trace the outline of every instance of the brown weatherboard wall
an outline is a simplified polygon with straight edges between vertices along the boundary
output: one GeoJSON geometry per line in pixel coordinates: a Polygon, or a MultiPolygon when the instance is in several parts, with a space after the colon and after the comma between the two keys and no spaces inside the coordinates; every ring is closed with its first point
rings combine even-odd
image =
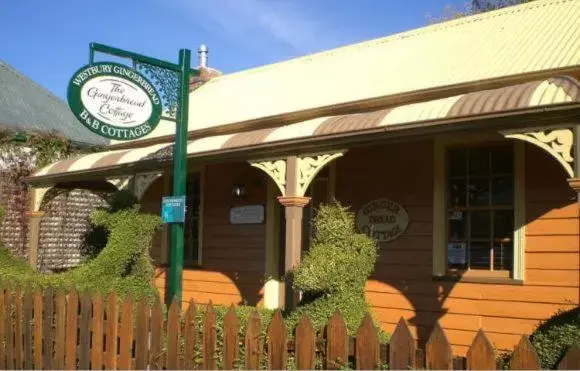
{"type": "MultiPolygon", "coordinates": [[[[266,179],[263,173],[245,163],[231,163],[226,164],[208,165],[205,170],[203,217],[203,236],[202,265],[198,267],[185,267],[183,274],[183,302],[192,299],[199,303],[206,303],[211,299],[214,304],[237,304],[262,305],[265,264],[265,252],[266,230],[265,223],[253,225],[231,225],[228,220],[231,206],[266,204],[266,179]],[[247,190],[247,197],[238,200],[231,195],[234,184],[244,185],[247,190]]],[[[165,268],[157,271],[156,283],[162,292],[165,292],[166,278],[165,268]]]]}
{"type": "Polygon", "coordinates": [[[410,223],[406,231],[396,240],[382,245],[375,272],[367,285],[367,298],[385,330],[391,333],[401,315],[407,319],[415,336],[424,342],[434,323],[439,320],[457,354],[464,354],[479,328],[483,328],[496,346],[501,349],[513,349],[522,334],[530,334],[539,320],[547,318],[561,308],[571,308],[579,303],[579,223],[578,208],[574,194],[567,185],[565,173],[557,161],[541,150],[527,144],[526,151],[526,205],[528,222],[526,231],[525,282],[523,286],[440,281],[432,280],[433,212],[433,145],[430,140],[356,149],[352,149],[337,162],[336,196],[341,202],[351,205],[354,212],[372,199],[387,197],[400,204],[408,211],[410,223]]]}

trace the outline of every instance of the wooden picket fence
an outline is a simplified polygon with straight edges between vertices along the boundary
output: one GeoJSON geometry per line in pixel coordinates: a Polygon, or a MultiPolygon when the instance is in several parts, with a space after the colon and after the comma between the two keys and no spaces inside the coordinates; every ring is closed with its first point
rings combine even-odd
{"type": "MultiPolygon", "coordinates": [[[[337,312],[332,316],[323,332],[317,334],[307,316],[300,319],[293,340],[289,340],[280,311],[275,312],[264,336],[260,317],[256,311],[249,316],[245,334],[240,334],[240,324],[235,309],[231,307],[224,318],[222,335],[218,340],[215,309],[210,302],[205,308],[202,325],[198,326],[196,318],[198,308],[192,301],[183,315],[175,301],[164,315],[164,307],[159,303],[150,307],[143,300],[136,304],[129,298],[120,303],[115,293],[105,299],[100,294],[54,291],[37,292],[3,289],[0,293],[0,369],[209,369],[258,368],[279,369],[293,368],[302,369],[324,368],[335,369],[353,366],[359,369],[374,369],[388,365],[390,369],[496,369],[496,352],[483,331],[478,332],[465,358],[455,357],[442,329],[436,325],[424,350],[419,350],[405,321],[401,318],[389,345],[380,344],[371,317],[367,314],[354,338],[349,338],[343,317],[337,312]]],[[[540,369],[538,358],[527,337],[523,336],[513,353],[511,360],[511,369],[540,369]]],[[[560,369],[580,369],[580,350],[572,347],[560,364],[560,369]]]]}

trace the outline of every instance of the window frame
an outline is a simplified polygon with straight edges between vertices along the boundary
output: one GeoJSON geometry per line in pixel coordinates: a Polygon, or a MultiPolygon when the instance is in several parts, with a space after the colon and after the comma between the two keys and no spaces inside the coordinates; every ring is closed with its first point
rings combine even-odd
{"type": "MultiPolygon", "coordinates": [[[[470,271],[488,271],[487,275],[509,278],[512,269],[496,269],[494,255],[495,245],[501,239],[495,237],[495,221],[494,214],[508,210],[515,220],[514,198],[515,188],[514,180],[515,174],[513,166],[515,162],[515,155],[512,143],[494,143],[482,143],[467,145],[456,145],[446,147],[446,190],[445,197],[446,201],[447,235],[446,239],[447,245],[451,243],[465,243],[467,248],[466,267],[451,267],[447,256],[447,272],[451,275],[463,275],[470,271]],[[510,178],[512,195],[509,203],[499,204],[494,203],[493,182],[497,177],[510,178]],[[470,259],[471,251],[471,243],[486,242],[488,247],[489,268],[474,268],[470,259]],[[472,181],[478,181],[485,180],[488,186],[487,204],[475,205],[470,203],[468,188],[472,181]],[[508,173],[493,170],[492,154],[499,150],[511,151],[512,170],[508,173]],[[451,237],[449,212],[462,212],[466,216],[464,220],[465,224],[464,237],[456,239],[451,237]],[[485,173],[471,175],[470,160],[473,151],[485,149],[488,169],[485,173]],[[472,219],[477,212],[488,213],[489,229],[486,236],[474,237],[472,219]],[[465,197],[464,204],[453,206],[449,203],[451,195],[449,186],[455,179],[464,182],[465,186],[463,197],[465,197]],[[461,174],[450,174],[451,152],[456,150],[463,151],[465,156],[465,167],[461,174]]],[[[513,234],[509,237],[513,246],[513,234]]],[[[513,254],[509,263],[512,265],[513,259],[513,254]]]]}
{"type": "Polygon", "coordinates": [[[523,282],[524,276],[525,226],[525,142],[508,140],[513,144],[514,158],[513,180],[514,188],[513,202],[514,218],[512,271],[470,270],[458,270],[448,269],[447,252],[448,227],[447,218],[447,151],[449,147],[464,146],[468,147],[504,144],[509,142],[496,136],[484,135],[469,135],[471,136],[437,137],[434,141],[434,158],[433,243],[433,269],[432,274],[435,279],[446,279],[478,282],[488,280],[495,282],[501,281],[518,284],[523,282]]]}

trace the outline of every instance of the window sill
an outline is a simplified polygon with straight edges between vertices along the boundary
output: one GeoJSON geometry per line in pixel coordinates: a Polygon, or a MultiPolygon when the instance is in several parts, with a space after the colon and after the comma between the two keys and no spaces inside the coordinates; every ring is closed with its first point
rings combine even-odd
{"type": "Polygon", "coordinates": [[[446,281],[466,283],[471,283],[494,284],[507,285],[524,286],[524,280],[518,280],[510,278],[500,277],[487,276],[454,275],[447,275],[445,276],[434,276],[431,278],[435,281],[446,281]]]}

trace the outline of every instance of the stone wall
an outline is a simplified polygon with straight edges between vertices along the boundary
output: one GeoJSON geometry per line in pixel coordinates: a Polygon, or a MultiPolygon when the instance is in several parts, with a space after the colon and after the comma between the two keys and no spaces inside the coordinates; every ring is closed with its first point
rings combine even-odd
{"type": "Polygon", "coordinates": [[[11,250],[14,255],[27,259],[27,221],[25,213],[28,209],[28,192],[26,186],[22,180],[15,179],[11,172],[7,170],[0,170],[0,206],[4,209],[5,213],[4,220],[0,221],[0,240],[3,246],[11,250]]]}
{"type": "Polygon", "coordinates": [[[59,271],[76,266],[83,260],[82,251],[86,236],[90,229],[89,214],[98,207],[103,207],[107,205],[104,194],[82,189],[72,189],[72,190],[53,188],[45,196],[41,208],[44,213],[40,225],[38,256],[38,269],[42,271],[59,271]]]}

